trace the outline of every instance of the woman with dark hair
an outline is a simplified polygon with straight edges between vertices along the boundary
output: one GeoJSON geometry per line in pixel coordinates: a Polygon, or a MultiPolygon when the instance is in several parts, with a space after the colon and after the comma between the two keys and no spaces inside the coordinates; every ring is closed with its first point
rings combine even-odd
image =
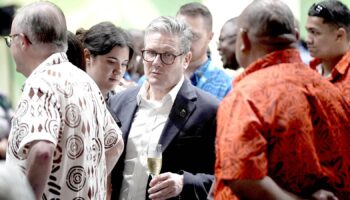
{"type": "Polygon", "coordinates": [[[120,85],[121,81],[134,52],[132,43],[129,37],[124,30],[116,26],[110,22],[102,22],[93,26],[88,30],[81,29],[77,30],[76,34],[83,44],[84,50],[84,54],[86,65],[86,72],[92,77],[99,87],[104,97],[106,98],[108,92],[113,91],[120,90],[120,85]]]}

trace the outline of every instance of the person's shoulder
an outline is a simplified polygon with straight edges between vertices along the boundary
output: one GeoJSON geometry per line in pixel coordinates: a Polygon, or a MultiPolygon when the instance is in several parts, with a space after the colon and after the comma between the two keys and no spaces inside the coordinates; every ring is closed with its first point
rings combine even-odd
{"type": "Polygon", "coordinates": [[[142,86],[132,86],[122,91],[115,93],[109,93],[108,102],[111,106],[111,104],[115,104],[119,102],[124,102],[129,100],[132,99],[136,98],[137,95],[141,87],[142,86]]]}
{"type": "Polygon", "coordinates": [[[272,83],[273,85],[277,82],[287,82],[285,81],[297,83],[300,79],[304,79],[304,81],[307,81],[307,77],[312,76],[313,76],[313,70],[310,70],[308,66],[303,63],[285,63],[273,65],[258,70],[245,75],[239,82],[240,83],[242,82],[247,83],[251,85],[257,84],[261,85],[262,84],[268,85],[272,83]]]}
{"type": "Polygon", "coordinates": [[[329,87],[331,91],[332,84],[316,72],[303,63],[285,63],[272,66],[259,70],[247,75],[236,84],[234,89],[236,92],[253,97],[258,96],[257,94],[263,93],[267,96],[274,96],[280,98],[284,98],[284,95],[288,94],[299,95],[304,96],[309,94],[308,90],[327,90],[329,87]]]}
{"type": "Polygon", "coordinates": [[[216,65],[212,68],[211,72],[213,75],[220,76],[227,79],[231,79],[231,75],[230,77],[229,73],[226,72],[225,69],[216,65]]]}
{"type": "Polygon", "coordinates": [[[219,66],[214,65],[214,66],[210,68],[210,70],[206,76],[207,80],[206,82],[209,83],[211,83],[209,82],[217,84],[219,83],[223,85],[226,85],[227,87],[231,87],[231,83],[233,79],[233,77],[228,74],[224,69],[219,67],[219,66]]]}
{"type": "Polygon", "coordinates": [[[202,102],[200,103],[216,106],[220,105],[219,104],[219,99],[215,96],[208,92],[194,86],[193,87],[193,88],[197,96],[197,101],[202,102]]]}

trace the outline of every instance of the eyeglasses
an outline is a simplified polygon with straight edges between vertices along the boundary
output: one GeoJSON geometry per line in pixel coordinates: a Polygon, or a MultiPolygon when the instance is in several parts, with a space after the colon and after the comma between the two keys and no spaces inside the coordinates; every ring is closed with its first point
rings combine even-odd
{"type": "Polygon", "coordinates": [[[167,65],[169,65],[173,64],[176,58],[177,57],[182,55],[185,53],[181,53],[177,55],[175,55],[170,53],[164,52],[166,53],[157,53],[156,51],[150,50],[142,50],[142,57],[145,61],[150,62],[152,62],[156,59],[157,55],[160,55],[160,58],[163,63],[167,65]]]}
{"type": "MultiPolygon", "coordinates": [[[[4,36],[4,40],[5,40],[7,46],[10,47],[11,47],[11,45],[13,38],[14,38],[20,35],[21,33],[17,34],[15,34],[7,36],[4,36]]],[[[23,34],[27,41],[31,44],[33,43],[28,39],[28,38],[27,36],[23,34]]]]}

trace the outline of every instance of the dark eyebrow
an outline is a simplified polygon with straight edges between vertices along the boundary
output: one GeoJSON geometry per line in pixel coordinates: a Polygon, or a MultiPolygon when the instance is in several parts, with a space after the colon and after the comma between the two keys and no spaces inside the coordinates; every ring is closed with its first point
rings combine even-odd
{"type": "Polygon", "coordinates": [[[129,62],[129,59],[124,60],[120,60],[117,58],[112,56],[108,56],[107,59],[112,59],[118,62],[122,62],[121,63],[126,61],[129,62]]]}
{"type": "Polygon", "coordinates": [[[106,57],[109,59],[118,60],[119,62],[119,59],[112,56],[110,56],[106,57]]]}

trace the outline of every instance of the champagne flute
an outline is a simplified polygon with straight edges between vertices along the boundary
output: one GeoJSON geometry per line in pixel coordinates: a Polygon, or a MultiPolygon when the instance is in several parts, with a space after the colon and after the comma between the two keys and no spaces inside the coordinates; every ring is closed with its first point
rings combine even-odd
{"type": "Polygon", "coordinates": [[[148,146],[147,153],[147,160],[148,168],[150,172],[152,178],[160,174],[162,163],[162,148],[161,144],[151,144],[148,146]]]}

